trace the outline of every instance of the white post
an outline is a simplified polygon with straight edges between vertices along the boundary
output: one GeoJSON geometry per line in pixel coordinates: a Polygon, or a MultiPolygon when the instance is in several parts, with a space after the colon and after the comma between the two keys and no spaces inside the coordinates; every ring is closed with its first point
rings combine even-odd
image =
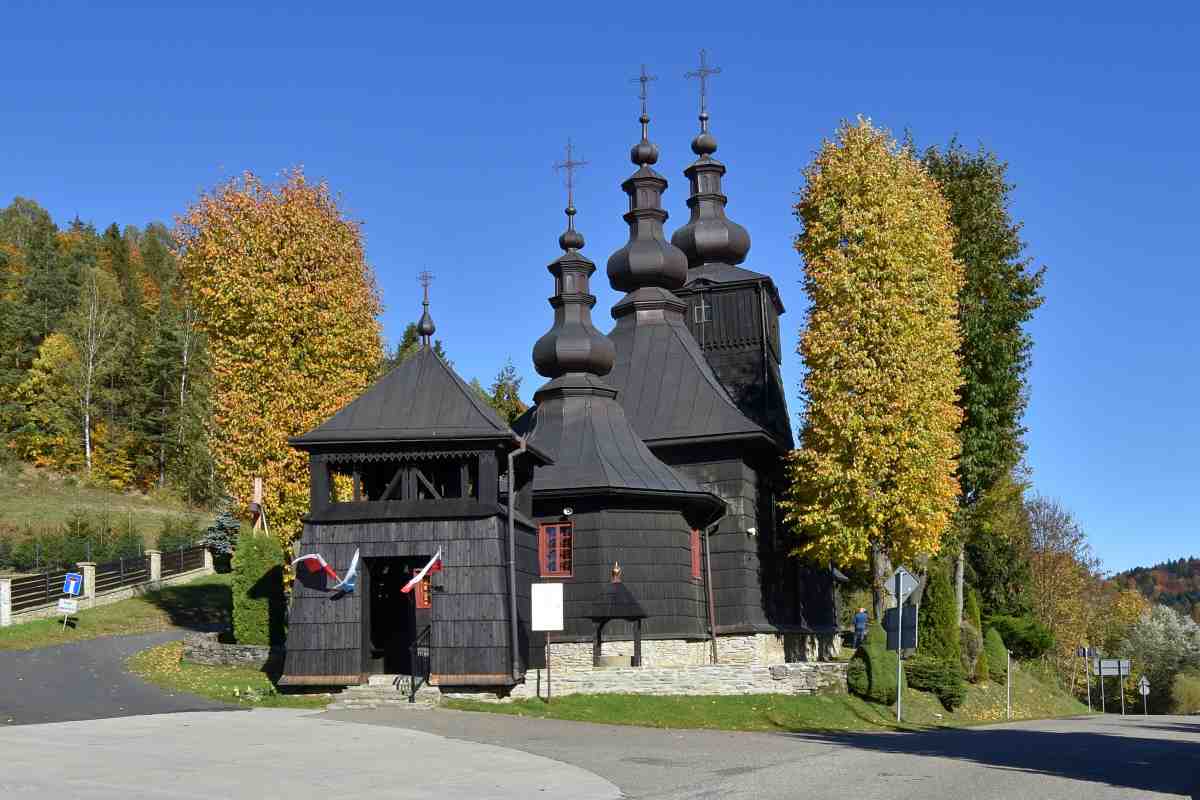
{"type": "Polygon", "coordinates": [[[0,578],[0,627],[6,627],[12,625],[11,614],[11,578],[0,578]]]}
{"type": "Polygon", "coordinates": [[[161,570],[162,560],[162,554],[161,550],[153,549],[149,549],[144,552],[150,558],[149,573],[149,579],[151,584],[156,586],[161,582],[162,574],[161,570]]]}
{"type": "Polygon", "coordinates": [[[206,574],[213,574],[215,571],[213,556],[212,552],[206,547],[203,551],[203,567],[206,574]]]}
{"type": "Polygon", "coordinates": [[[95,583],[96,580],[95,575],[96,564],[93,562],[79,562],[77,565],[82,574],[84,583],[83,590],[83,594],[89,601],[89,607],[94,607],[96,590],[95,583]]]}
{"type": "Polygon", "coordinates": [[[1006,649],[1006,699],[1007,719],[1012,720],[1011,679],[1011,651],[1006,649]]]}
{"type": "Polygon", "coordinates": [[[903,681],[902,667],[903,611],[903,605],[901,589],[901,571],[897,570],[895,581],[895,595],[897,599],[897,689],[896,714],[897,723],[901,721],[901,716],[903,681]]]}

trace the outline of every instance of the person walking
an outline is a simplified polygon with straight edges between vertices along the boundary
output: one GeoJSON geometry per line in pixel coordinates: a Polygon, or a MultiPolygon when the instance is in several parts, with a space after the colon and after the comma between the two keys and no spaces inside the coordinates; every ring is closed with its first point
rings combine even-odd
{"type": "Polygon", "coordinates": [[[865,607],[861,607],[853,617],[854,641],[853,647],[856,649],[861,646],[866,636],[868,621],[868,617],[865,607]]]}

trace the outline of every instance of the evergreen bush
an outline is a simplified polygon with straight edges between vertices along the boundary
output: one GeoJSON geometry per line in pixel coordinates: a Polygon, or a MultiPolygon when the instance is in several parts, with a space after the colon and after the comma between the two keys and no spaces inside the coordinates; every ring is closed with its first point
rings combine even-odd
{"type": "Polygon", "coordinates": [[[231,556],[236,548],[241,524],[237,517],[227,508],[218,514],[213,524],[205,530],[202,542],[207,548],[217,555],[231,556]]]}
{"type": "Polygon", "coordinates": [[[966,695],[966,689],[961,668],[958,662],[936,657],[919,654],[906,663],[906,677],[909,685],[913,688],[933,693],[947,710],[952,711],[964,702],[966,695]]]}
{"type": "Polygon", "coordinates": [[[960,642],[962,671],[965,677],[972,682],[976,682],[986,679],[986,669],[981,671],[977,668],[984,651],[983,635],[969,621],[964,621],[960,627],[960,642]]]}
{"type": "Polygon", "coordinates": [[[965,594],[964,603],[964,620],[972,625],[976,631],[982,632],[983,628],[980,608],[976,591],[972,588],[968,587],[965,594]]]}
{"type": "Polygon", "coordinates": [[[954,663],[960,662],[960,629],[954,592],[945,569],[938,565],[931,565],[925,589],[920,602],[918,637],[918,649],[921,654],[954,663]]]}
{"type": "Polygon", "coordinates": [[[1006,680],[1007,660],[1007,654],[1005,644],[999,632],[994,628],[988,628],[984,638],[984,656],[987,662],[988,674],[993,681],[1002,683],[1006,680]]]}
{"type": "Polygon", "coordinates": [[[283,553],[276,537],[263,533],[242,537],[232,559],[233,574],[232,587],[234,637],[239,644],[262,645],[281,645],[285,639],[286,609],[283,588],[283,553]]]}
{"type": "Polygon", "coordinates": [[[1014,658],[1022,660],[1033,660],[1039,658],[1053,648],[1055,642],[1053,634],[1046,626],[1029,617],[996,616],[989,619],[989,625],[997,631],[1008,649],[1012,651],[1014,658]]]}
{"type": "Polygon", "coordinates": [[[880,624],[876,622],[870,625],[864,642],[855,653],[848,666],[847,683],[850,691],[859,696],[877,703],[889,705],[895,702],[897,695],[897,668],[896,653],[886,649],[886,635],[880,624]]]}

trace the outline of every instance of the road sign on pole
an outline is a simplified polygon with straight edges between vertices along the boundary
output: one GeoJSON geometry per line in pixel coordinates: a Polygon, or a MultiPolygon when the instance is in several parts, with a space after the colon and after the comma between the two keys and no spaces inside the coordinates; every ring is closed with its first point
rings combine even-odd
{"type": "Polygon", "coordinates": [[[1139,692],[1143,698],[1144,712],[1144,716],[1148,716],[1148,697],[1150,690],[1150,684],[1145,675],[1142,675],[1137,684],[1139,692]]]}
{"type": "Polygon", "coordinates": [[[897,722],[901,721],[902,715],[903,673],[902,652],[904,625],[903,603],[916,587],[916,580],[904,567],[899,567],[892,576],[891,587],[888,591],[896,598],[897,608],[901,611],[896,616],[897,688],[896,714],[897,722]]]}
{"type": "Polygon", "coordinates": [[[901,605],[917,587],[919,582],[914,576],[903,567],[898,567],[885,585],[886,592],[897,600],[897,605],[901,605]]]}
{"type": "Polygon", "coordinates": [[[82,592],[83,578],[82,574],[78,573],[69,572],[64,575],[64,581],[62,590],[63,594],[71,596],[79,596],[82,592]]]}

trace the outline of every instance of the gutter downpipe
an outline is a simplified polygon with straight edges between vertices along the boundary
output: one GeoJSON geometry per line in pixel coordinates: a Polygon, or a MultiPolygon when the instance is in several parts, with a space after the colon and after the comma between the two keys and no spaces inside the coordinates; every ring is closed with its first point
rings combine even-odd
{"type": "Polygon", "coordinates": [[[513,681],[520,680],[517,598],[517,586],[515,568],[515,544],[514,511],[516,489],[515,484],[514,456],[526,452],[526,438],[517,435],[518,448],[507,453],[507,479],[508,483],[507,512],[507,529],[509,598],[511,666],[513,681]]]}
{"type": "Polygon", "coordinates": [[[715,607],[712,580],[711,565],[711,553],[709,536],[710,530],[716,528],[719,522],[704,526],[705,561],[707,604],[711,651],[713,665],[719,663],[715,627],[715,607]]]}

